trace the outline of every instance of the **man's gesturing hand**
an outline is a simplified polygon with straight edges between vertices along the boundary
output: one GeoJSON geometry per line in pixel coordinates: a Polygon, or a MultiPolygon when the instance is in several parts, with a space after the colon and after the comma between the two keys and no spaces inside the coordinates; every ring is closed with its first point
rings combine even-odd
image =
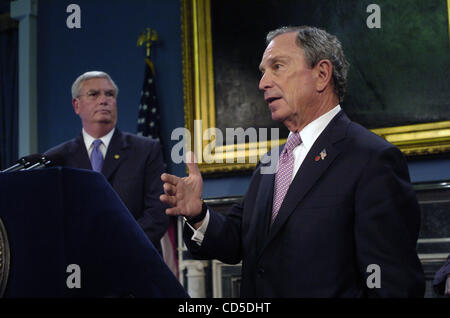
{"type": "Polygon", "coordinates": [[[189,176],[182,178],[165,173],[161,175],[161,178],[164,183],[164,194],[159,197],[161,201],[171,206],[171,208],[166,209],[166,214],[174,216],[181,215],[188,217],[193,217],[201,213],[202,209],[202,199],[201,201],[202,194],[203,182],[201,174],[197,165],[194,161],[194,157],[191,152],[190,161],[186,163],[189,170],[189,176]]]}

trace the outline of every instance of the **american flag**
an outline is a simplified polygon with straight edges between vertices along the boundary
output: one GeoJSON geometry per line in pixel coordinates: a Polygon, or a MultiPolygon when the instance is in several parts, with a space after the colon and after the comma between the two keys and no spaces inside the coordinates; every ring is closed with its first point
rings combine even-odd
{"type": "MultiPolygon", "coordinates": [[[[156,93],[155,76],[154,66],[150,59],[146,57],[145,64],[145,75],[142,89],[138,115],[137,132],[138,135],[152,138],[159,141],[162,148],[162,144],[160,136],[160,115],[159,106],[156,93]]],[[[161,240],[164,260],[177,278],[179,277],[176,243],[176,230],[177,219],[174,217],[170,217],[169,228],[161,240]]]]}
{"type": "Polygon", "coordinates": [[[146,58],[145,76],[141,95],[141,99],[139,107],[138,119],[137,134],[143,136],[147,136],[160,141],[160,118],[159,107],[157,98],[153,63],[151,62],[149,58],[146,58]]]}

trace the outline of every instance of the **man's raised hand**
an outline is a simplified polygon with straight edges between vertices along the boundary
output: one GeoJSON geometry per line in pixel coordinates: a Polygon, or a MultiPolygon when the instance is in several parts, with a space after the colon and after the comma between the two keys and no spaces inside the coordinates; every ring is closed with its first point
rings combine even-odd
{"type": "Polygon", "coordinates": [[[195,159],[193,153],[190,153],[186,164],[189,170],[189,176],[182,178],[169,174],[165,173],[161,175],[161,178],[164,183],[164,194],[160,196],[160,200],[165,203],[172,207],[167,209],[165,214],[173,216],[180,215],[187,217],[193,217],[201,213],[202,209],[202,199],[201,201],[202,194],[203,182],[201,174],[197,164],[195,163],[195,159]]]}

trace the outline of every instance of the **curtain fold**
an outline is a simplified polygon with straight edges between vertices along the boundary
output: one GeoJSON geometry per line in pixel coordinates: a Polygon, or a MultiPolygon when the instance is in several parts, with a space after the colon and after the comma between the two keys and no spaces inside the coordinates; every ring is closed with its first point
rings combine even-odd
{"type": "Polygon", "coordinates": [[[12,164],[18,158],[18,22],[10,18],[9,14],[2,14],[0,17],[0,169],[4,169],[12,164]]]}

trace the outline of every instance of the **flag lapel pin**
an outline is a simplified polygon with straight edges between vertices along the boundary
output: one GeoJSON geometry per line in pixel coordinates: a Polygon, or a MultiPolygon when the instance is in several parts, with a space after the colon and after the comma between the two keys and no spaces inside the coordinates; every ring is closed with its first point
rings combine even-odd
{"type": "Polygon", "coordinates": [[[320,153],[320,156],[323,161],[324,159],[327,155],[325,147],[320,153]]]}
{"type": "Polygon", "coordinates": [[[314,160],[316,161],[316,162],[320,160],[324,160],[327,155],[325,147],[320,153],[320,154],[316,156],[314,160]]]}

